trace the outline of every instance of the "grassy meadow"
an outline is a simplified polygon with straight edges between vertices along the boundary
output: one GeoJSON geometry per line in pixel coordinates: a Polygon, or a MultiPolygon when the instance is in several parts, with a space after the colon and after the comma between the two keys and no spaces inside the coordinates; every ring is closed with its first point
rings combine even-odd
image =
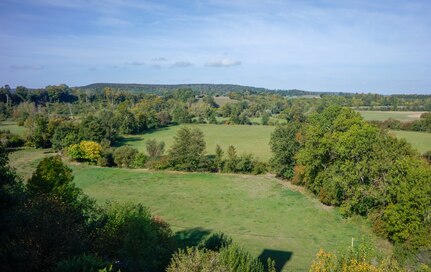
{"type": "MultiPolygon", "coordinates": [[[[306,271],[315,255],[320,248],[328,250],[343,250],[350,246],[353,237],[356,241],[363,239],[386,249],[386,243],[377,240],[365,222],[359,218],[343,219],[337,209],[325,207],[311,196],[285,184],[271,176],[255,176],[200,173],[159,172],[113,168],[102,168],[79,164],[69,164],[73,171],[76,184],[87,194],[101,203],[108,201],[129,202],[139,202],[150,208],[152,213],[160,216],[170,224],[180,242],[189,245],[196,243],[211,232],[223,231],[256,256],[260,256],[265,259],[269,256],[277,260],[279,268],[285,271],[306,271]]],[[[20,174],[26,175],[34,169],[38,161],[44,156],[51,155],[38,150],[25,150],[12,153],[10,157],[12,165],[16,167],[20,174]]]]}
{"type": "Polygon", "coordinates": [[[13,134],[19,135],[20,136],[24,136],[26,129],[24,126],[18,126],[16,122],[10,121],[2,121],[4,122],[0,122],[0,130],[8,130],[13,134]]]}
{"type": "Polygon", "coordinates": [[[417,149],[420,153],[424,153],[427,151],[431,150],[431,133],[423,132],[408,131],[404,131],[390,130],[390,133],[394,135],[398,138],[402,138],[413,145],[413,147],[417,149]]]}
{"type": "Polygon", "coordinates": [[[402,121],[412,121],[420,119],[420,115],[425,112],[414,112],[392,111],[358,111],[363,117],[365,120],[370,121],[384,121],[391,118],[396,119],[402,121]]]}
{"type": "MultiPolygon", "coordinates": [[[[215,154],[216,145],[219,144],[225,152],[230,144],[237,148],[237,154],[247,153],[251,153],[261,160],[268,161],[271,156],[271,153],[269,145],[270,136],[275,127],[273,126],[258,126],[236,125],[219,125],[199,124],[197,125],[187,125],[188,127],[201,129],[205,135],[206,147],[207,152],[211,154],[215,154]]],[[[121,143],[129,145],[134,147],[141,151],[145,151],[145,142],[150,139],[155,139],[158,141],[164,141],[166,144],[166,149],[167,151],[173,142],[173,138],[178,130],[185,125],[180,125],[159,129],[149,133],[138,135],[130,135],[125,137],[121,143]]]]}

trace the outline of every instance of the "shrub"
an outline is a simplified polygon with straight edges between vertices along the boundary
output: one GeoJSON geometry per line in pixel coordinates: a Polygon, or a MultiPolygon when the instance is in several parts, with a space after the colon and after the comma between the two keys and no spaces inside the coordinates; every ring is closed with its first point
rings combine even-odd
{"type": "Polygon", "coordinates": [[[166,272],[193,272],[208,271],[223,272],[227,271],[232,272],[241,272],[245,271],[250,272],[262,272],[266,271],[271,272],[275,272],[275,263],[271,261],[268,262],[268,269],[266,270],[263,264],[258,259],[253,257],[246,251],[235,245],[230,245],[232,246],[222,248],[219,253],[217,252],[205,249],[189,248],[185,250],[180,250],[173,256],[170,264],[166,272]]]}
{"type": "Polygon", "coordinates": [[[132,168],[136,157],[138,153],[138,150],[134,148],[127,146],[121,146],[123,147],[116,148],[113,154],[114,156],[114,161],[118,166],[119,167],[132,168]]]}
{"type": "Polygon", "coordinates": [[[102,157],[101,156],[102,149],[101,145],[93,141],[81,141],[80,143],[80,147],[83,152],[83,159],[92,162],[97,162],[98,158],[102,157]]]}
{"type": "Polygon", "coordinates": [[[113,153],[114,152],[113,148],[104,148],[102,152],[101,157],[98,159],[97,164],[98,166],[107,167],[112,167],[116,166],[113,153]]]}
{"type": "Polygon", "coordinates": [[[77,256],[60,261],[57,265],[56,270],[58,272],[73,272],[78,271],[93,272],[97,272],[104,268],[108,265],[105,261],[93,255],[84,254],[84,255],[77,256]]]}
{"type": "Polygon", "coordinates": [[[225,160],[224,165],[224,172],[231,173],[236,171],[236,167],[238,159],[235,147],[231,145],[231,146],[228,147],[227,154],[228,158],[225,160]]]}
{"type": "Polygon", "coordinates": [[[148,161],[146,165],[148,168],[156,170],[164,170],[169,168],[170,166],[170,164],[168,158],[165,156],[158,159],[159,160],[148,161]]]}
{"type": "Polygon", "coordinates": [[[431,150],[430,150],[426,152],[421,156],[429,163],[431,163],[431,150]]]}
{"type": "Polygon", "coordinates": [[[222,272],[229,271],[227,266],[222,263],[219,258],[219,254],[215,252],[206,250],[199,250],[195,248],[188,248],[185,250],[180,250],[172,256],[171,262],[169,266],[166,271],[169,272],[200,272],[205,271],[218,272],[222,272]]]}
{"type": "Polygon", "coordinates": [[[253,168],[252,172],[254,175],[258,175],[267,173],[268,171],[268,165],[264,162],[259,161],[255,160],[254,162],[253,160],[253,168]]]}
{"type": "Polygon", "coordinates": [[[0,144],[3,144],[4,147],[9,148],[13,148],[22,147],[25,143],[24,139],[23,139],[17,135],[11,134],[9,130],[0,130],[0,144]]]}
{"type": "Polygon", "coordinates": [[[148,157],[143,153],[139,152],[140,153],[137,153],[133,162],[133,167],[136,168],[144,168],[147,161],[148,161],[148,157]]]}
{"type": "Polygon", "coordinates": [[[79,144],[71,144],[67,149],[67,153],[70,158],[77,161],[81,161],[84,155],[83,156],[83,151],[81,149],[79,144]]]}
{"type": "Polygon", "coordinates": [[[158,143],[155,139],[151,139],[146,142],[146,149],[149,157],[152,159],[158,158],[162,156],[164,152],[165,144],[162,140],[158,143]]]}
{"type": "Polygon", "coordinates": [[[240,156],[236,162],[235,169],[234,173],[235,172],[247,173],[251,173],[253,169],[253,155],[251,154],[244,154],[240,156]]]}
{"type": "Polygon", "coordinates": [[[120,271],[140,271],[144,268],[148,271],[163,271],[168,264],[175,247],[173,236],[168,224],[157,218],[152,218],[148,210],[140,204],[109,204],[105,210],[104,224],[99,229],[95,240],[93,244],[95,251],[100,255],[118,261],[120,271]]]}
{"type": "Polygon", "coordinates": [[[359,249],[354,250],[350,249],[348,252],[339,254],[326,252],[322,249],[317,254],[315,259],[312,263],[309,270],[311,272],[324,272],[328,271],[339,272],[349,271],[354,272],[401,272],[408,271],[399,266],[399,264],[395,260],[387,258],[379,262],[375,260],[371,261],[371,256],[364,251],[359,249]]]}
{"type": "Polygon", "coordinates": [[[68,147],[67,152],[69,157],[77,161],[87,161],[92,163],[96,163],[101,157],[102,152],[102,148],[101,145],[95,142],[91,141],[82,141],[78,144],[72,144],[72,145],[68,147]]]}

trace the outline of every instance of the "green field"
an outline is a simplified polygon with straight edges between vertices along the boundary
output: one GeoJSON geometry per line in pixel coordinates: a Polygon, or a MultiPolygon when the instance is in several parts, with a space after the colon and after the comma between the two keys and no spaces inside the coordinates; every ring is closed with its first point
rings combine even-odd
{"type": "MultiPolygon", "coordinates": [[[[314,198],[282,184],[276,179],[270,176],[229,175],[202,173],[154,172],[142,170],[91,167],[86,165],[72,164],[76,184],[87,194],[94,198],[100,203],[107,201],[131,202],[140,202],[149,207],[152,213],[160,216],[168,222],[179,238],[198,240],[212,231],[223,231],[256,256],[270,256],[276,259],[279,265],[284,267],[283,271],[306,271],[315,255],[320,248],[328,250],[343,250],[349,247],[353,238],[357,241],[363,239],[378,243],[380,248],[386,243],[377,240],[367,225],[360,219],[343,219],[337,210],[322,205],[314,198]]],[[[48,155],[39,150],[28,150],[12,153],[10,157],[13,165],[18,168],[19,173],[27,174],[37,165],[30,158],[34,157],[38,160],[42,157],[48,155]]]]}
{"type": "Polygon", "coordinates": [[[365,120],[370,121],[376,120],[377,121],[382,121],[386,120],[390,118],[395,119],[402,121],[411,121],[420,119],[420,115],[425,112],[412,112],[392,111],[358,111],[363,117],[365,120]]]}
{"type": "MultiPolygon", "coordinates": [[[[223,150],[227,150],[228,146],[231,145],[235,146],[238,154],[247,153],[251,153],[261,160],[267,161],[271,156],[269,145],[270,135],[275,128],[272,126],[258,126],[236,125],[212,125],[200,124],[198,125],[186,125],[189,127],[194,128],[196,127],[202,130],[205,136],[205,140],[207,145],[207,152],[211,154],[215,154],[215,150],[217,143],[221,146],[223,150]]],[[[160,129],[153,132],[139,135],[130,135],[125,137],[120,143],[125,144],[135,147],[141,151],[145,151],[145,141],[151,139],[155,139],[158,141],[164,141],[168,150],[173,141],[173,138],[177,131],[185,125],[179,125],[160,129]]]]}
{"type": "Polygon", "coordinates": [[[5,121],[0,123],[0,130],[8,130],[13,134],[19,135],[20,136],[24,136],[26,129],[26,128],[22,126],[18,126],[16,122],[9,121],[5,121]]]}
{"type": "Polygon", "coordinates": [[[214,101],[221,107],[226,104],[231,103],[235,103],[239,102],[238,100],[230,99],[229,97],[225,96],[216,96],[218,97],[214,97],[214,101]]]}
{"type": "Polygon", "coordinates": [[[413,145],[414,148],[418,149],[420,153],[424,153],[431,150],[431,133],[422,132],[408,131],[404,131],[390,130],[390,133],[394,134],[397,138],[402,138],[413,145]]]}

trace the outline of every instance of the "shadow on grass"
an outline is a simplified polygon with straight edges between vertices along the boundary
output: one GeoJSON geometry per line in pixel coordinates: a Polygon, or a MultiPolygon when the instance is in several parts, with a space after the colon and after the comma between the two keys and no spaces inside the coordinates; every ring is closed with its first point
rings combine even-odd
{"type": "Polygon", "coordinates": [[[264,249],[260,255],[258,257],[265,266],[266,269],[267,267],[267,259],[270,258],[275,261],[275,268],[277,272],[280,272],[288,261],[290,260],[293,254],[293,252],[288,251],[284,251],[268,249],[264,249]]]}
{"type": "Polygon", "coordinates": [[[175,233],[174,237],[177,242],[178,248],[184,249],[188,247],[196,246],[210,234],[211,232],[210,230],[198,227],[195,228],[187,229],[186,229],[175,233]]]}
{"type": "Polygon", "coordinates": [[[113,146],[115,147],[119,147],[127,144],[133,142],[138,142],[142,141],[146,138],[150,139],[151,138],[150,135],[157,132],[167,130],[172,126],[166,126],[168,127],[163,127],[155,129],[145,131],[145,132],[137,134],[130,134],[126,136],[128,137],[120,136],[117,141],[114,142],[113,146]],[[143,138],[143,136],[145,136],[148,135],[148,137],[143,138]]]}

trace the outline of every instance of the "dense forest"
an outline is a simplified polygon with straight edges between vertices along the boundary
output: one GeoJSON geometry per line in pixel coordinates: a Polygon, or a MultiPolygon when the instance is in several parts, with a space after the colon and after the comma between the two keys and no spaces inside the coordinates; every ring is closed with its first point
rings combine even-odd
{"type": "Polygon", "coordinates": [[[431,113],[425,113],[417,120],[402,123],[398,121],[367,122],[354,109],[407,110],[431,111],[431,95],[399,95],[310,93],[296,90],[276,91],[233,85],[182,85],[94,84],[73,89],[66,85],[50,86],[40,89],[30,89],[20,86],[13,90],[7,86],[0,88],[0,121],[12,120],[27,130],[23,137],[6,130],[0,130],[1,204],[0,222],[2,247],[0,254],[2,271],[81,271],[85,267],[90,271],[143,271],[191,271],[274,271],[276,264],[271,260],[263,264],[222,233],[210,237],[201,244],[191,248],[182,248],[176,245],[168,223],[151,215],[143,205],[112,203],[101,207],[74,185],[72,172],[62,159],[104,167],[140,168],[197,172],[250,173],[255,174],[274,173],[281,179],[306,188],[324,204],[339,207],[344,217],[361,216],[368,220],[376,233],[394,244],[394,255],[384,260],[375,260],[364,251],[346,252],[338,256],[320,251],[310,271],[429,271],[431,263],[431,181],[430,152],[420,155],[407,141],[394,138],[388,133],[387,128],[431,132],[431,113]],[[148,133],[164,127],[194,123],[228,125],[271,125],[276,128],[269,139],[273,157],[269,162],[259,161],[250,153],[238,154],[234,145],[225,150],[219,146],[207,155],[203,132],[196,128],[182,127],[175,136],[172,146],[167,150],[163,141],[152,140],[146,143],[146,153],[119,143],[124,135],[148,133]],[[23,147],[52,148],[59,155],[43,159],[29,180],[23,181],[8,164],[8,153],[23,147]],[[229,103],[217,102],[221,96],[229,103]]]}

